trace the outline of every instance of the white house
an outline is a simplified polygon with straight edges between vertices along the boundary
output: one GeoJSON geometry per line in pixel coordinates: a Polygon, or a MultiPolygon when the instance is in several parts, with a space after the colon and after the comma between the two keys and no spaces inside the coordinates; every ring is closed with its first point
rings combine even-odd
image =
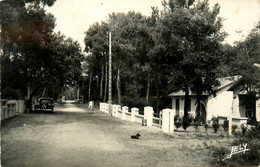
{"type": "MultiPolygon", "coordinates": [[[[189,114],[196,116],[200,115],[203,119],[203,122],[210,120],[214,116],[219,118],[221,123],[229,117],[232,116],[232,120],[233,124],[238,124],[238,125],[246,123],[248,118],[252,116],[248,114],[249,108],[245,105],[246,97],[247,97],[246,92],[241,91],[236,84],[240,77],[231,78],[230,76],[226,78],[220,79],[220,85],[217,89],[216,96],[212,94],[205,94],[201,95],[200,109],[198,109],[196,94],[192,92],[189,92],[190,98],[188,102],[189,106],[188,108],[189,114]]],[[[169,95],[172,99],[172,108],[178,116],[184,116],[184,98],[185,94],[182,90],[178,92],[174,92],[169,95]]],[[[260,121],[260,102],[259,98],[254,106],[255,108],[257,121],[260,121]]]]}

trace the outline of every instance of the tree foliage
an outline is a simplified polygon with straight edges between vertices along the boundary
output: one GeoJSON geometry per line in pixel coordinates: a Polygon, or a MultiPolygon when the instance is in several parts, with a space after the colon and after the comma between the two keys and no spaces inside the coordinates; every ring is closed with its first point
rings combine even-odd
{"type": "Polygon", "coordinates": [[[260,21],[251,31],[245,40],[237,42],[234,46],[230,46],[226,47],[226,56],[223,60],[225,68],[227,70],[227,74],[232,76],[236,75],[241,77],[237,86],[242,91],[247,93],[245,105],[247,109],[247,116],[255,119],[256,115],[256,110],[255,106],[257,94],[260,94],[260,59],[260,32],[259,34],[260,26],[260,21]]]}
{"type": "MultiPolygon", "coordinates": [[[[212,92],[214,87],[217,85],[216,79],[219,73],[218,68],[220,57],[222,53],[222,47],[221,43],[225,36],[225,33],[221,31],[222,23],[222,19],[218,17],[220,7],[216,5],[212,8],[209,7],[208,1],[201,1],[194,3],[195,1],[171,0],[169,1],[163,1],[164,8],[161,12],[156,8],[152,8],[152,15],[148,17],[143,16],[142,14],[133,12],[123,13],[111,13],[106,23],[108,27],[107,31],[112,31],[112,36],[113,74],[118,76],[112,80],[121,82],[117,87],[117,92],[122,91],[123,96],[142,97],[157,96],[157,110],[160,109],[159,98],[167,96],[171,91],[178,90],[191,90],[199,94],[203,92],[212,92]],[[151,85],[151,91],[148,89],[151,85]]],[[[103,44],[99,43],[95,48],[100,51],[89,50],[92,57],[97,56],[107,46],[106,39],[103,44]]],[[[88,31],[95,29],[96,34],[104,34],[97,39],[106,38],[103,31],[105,29],[100,30],[96,23],[88,31]]],[[[92,43],[96,43],[102,41],[86,37],[92,41],[86,41],[86,49],[93,47],[92,43]]],[[[120,92],[117,96],[119,98],[120,92]]],[[[149,102],[149,99],[145,101],[149,102]]]]}
{"type": "MultiPolygon", "coordinates": [[[[49,96],[57,98],[59,89],[60,90],[65,86],[77,84],[81,74],[81,66],[82,56],[80,47],[78,43],[69,38],[66,39],[64,36],[59,33],[54,33],[53,30],[55,26],[55,19],[53,15],[47,14],[44,8],[45,5],[52,5],[56,0],[10,0],[10,1],[1,1],[1,25],[2,29],[1,34],[1,58],[2,82],[3,98],[9,97],[7,90],[14,89],[18,91],[20,98],[25,97],[28,101],[28,107],[31,102],[33,96],[49,96]],[[15,85],[11,85],[12,81],[15,85]]],[[[17,96],[9,96],[12,98],[19,98],[17,96]]]]}
{"type": "MultiPolygon", "coordinates": [[[[101,78],[108,70],[100,68],[108,63],[108,32],[112,32],[113,89],[113,96],[114,102],[122,103],[131,106],[139,106],[132,101],[145,101],[143,104],[155,106],[157,112],[164,107],[168,107],[163,102],[168,102],[163,100],[171,91],[185,91],[185,101],[189,101],[189,92],[191,91],[197,94],[197,103],[200,107],[201,94],[206,93],[215,94],[215,88],[219,85],[218,78],[227,76],[242,75],[244,84],[249,89],[256,88],[259,84],[259,75],[257,66],[259,65],[259,25],[255,28],[249,36],[246,41],[239,43],[234,47],[222,43],[227,34],[222,29],[222,23],[223,19],[219,17],[220,7],[217,3],[211,8],[207,0],[200,1],[188,0],[171,0],[167,1],[162,1],[163,7],[163,11],[153,6],[151,15],[147,17],[135,12],[121,13],[114,13],[110,14],[108,20],[101,23],[95,23],[88,29],[85,37],[86,51],[90,53],[88,59],[89,66],[87,71],[96,71],[93,77],[94,84],[98,83],[97,78],[101,78]]],[[[185,116],[187,119],[188,108],[188,104],[185,103],[185,116]]],[[[101,85],[106,85],[108,81],[102,80],[101,85]]],[[[98,89],[103,90],[106,86],[99,86],[98,89]]]]}

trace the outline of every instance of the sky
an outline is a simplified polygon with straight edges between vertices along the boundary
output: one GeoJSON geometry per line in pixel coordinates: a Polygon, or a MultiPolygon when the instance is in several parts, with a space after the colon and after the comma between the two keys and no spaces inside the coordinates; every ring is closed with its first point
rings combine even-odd
{"type": "MultiPolygon", "coordinates": [[[[79,42],[83,50],[85,46],[84,41],[85,34],[84,33],[89,27],[91,25],[96,22],[107,21],[109,13],[116,12],[124,12],[133,11],[140,12],[144,15],[151,15],[151,6],[156,6],[162,9],[161,0],[56,0],[55,4],[51,7],[46,7],[47,12],[52,13],[56,18],[56,26],[55,31],[58,32],[59,31],[67,37],[70,37],[79,42]]],[[[211,6],[217,3],[221,6],[220,12],[220,16],[224,18],[223,28],[229,35],[224,42],[232,44],[236,41],[244,39],[250,31],[257,23],[260,19],[260,0],[209,0],[211,6]]]]}

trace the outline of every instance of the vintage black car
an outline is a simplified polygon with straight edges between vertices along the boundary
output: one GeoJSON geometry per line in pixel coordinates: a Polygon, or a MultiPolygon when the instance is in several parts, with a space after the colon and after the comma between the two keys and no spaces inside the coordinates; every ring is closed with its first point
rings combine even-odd
{"type": "Polygon", "coordinates": [[[52,98],[45,97],[41,97],[39,98],[38,98],[34,107],[34,110],[37,111],[49,112],[53,112],[54,106],[54,102],[52,98]]]}

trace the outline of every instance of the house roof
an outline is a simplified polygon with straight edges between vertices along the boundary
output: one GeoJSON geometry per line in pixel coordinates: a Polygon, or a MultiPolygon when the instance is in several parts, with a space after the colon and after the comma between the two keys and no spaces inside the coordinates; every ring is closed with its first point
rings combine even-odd
{"type": "Polygon", "coordinates": [[[220,83],[220,86],[215,89],[220,90],[228,86],[233,85],[242,77],[240,76],[233,76],[231,77],[226,77],[220,78],[218,79],[220,83]]]}
{"type": "MultiPolygon", "coordinates": [[[[171,94],[168,95],[171,96],[184,96],[185,94],[186,93],[182,90],[176,92],[172,92],[171,94]]],[[[196,93],[189,91],[189,95],[193,95],[192,96],[194,95],[195,97],[196,93]]],[[[208,93],[204,93],[201,95],[208,95],[208,93]]]]}
{"type": "MultiPolygon", "coordinates": [[[[216,89],[216,91],[218,91],[228,86],[232,85],[236,82],[242,77],[240,76],[233,76],[231,77],[227,77],[219,78],[218,80],[220,83],[220,87],[219,85],[216,89]]],[[[168,95],[171,96],[184,96],[185,94],[186,93],[182,90],[176,92],[172,92],[171,94],[168,95]]],[[[196,93],[189,91],[189,95],[194,96],[192,95],[196,95],[196,93]]],[[[209,95],[209,93],[206,93],[206,92],[201,95],[209,95]]]]}

